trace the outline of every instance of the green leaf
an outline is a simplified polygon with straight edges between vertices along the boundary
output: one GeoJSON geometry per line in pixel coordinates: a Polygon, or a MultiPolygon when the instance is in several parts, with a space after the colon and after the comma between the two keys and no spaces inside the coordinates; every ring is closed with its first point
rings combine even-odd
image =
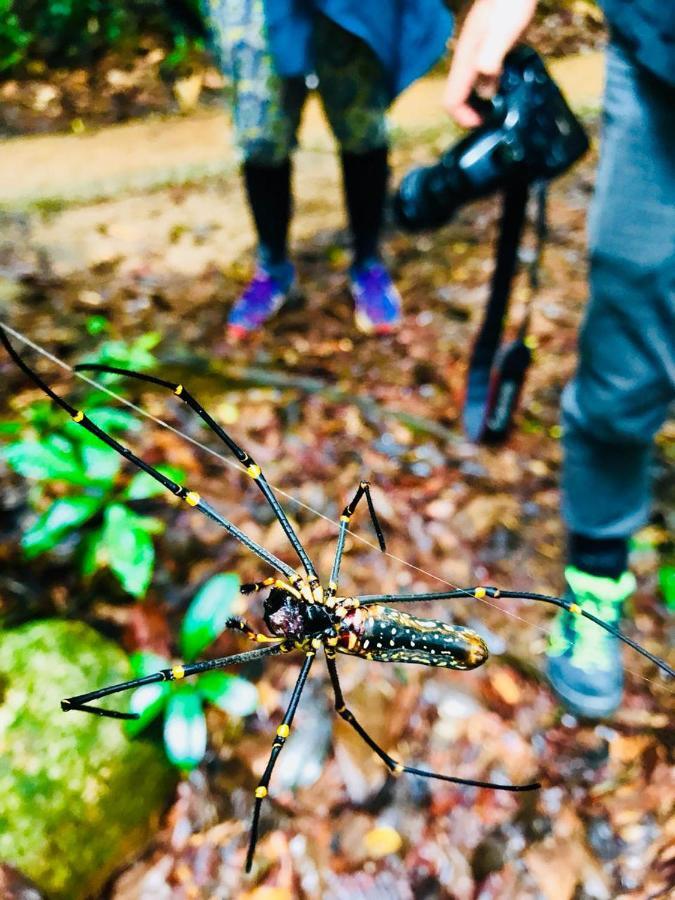
{"type": "MultiPolygon", "coordinates": [[[[165,493],[166,489],[160,483],[145,472],[138,472],[131,480],[125,492],[126,499],[135,500],[148,499],[165,493]]],[[[184,472],[179,468],[166,465],[161,465],[156,468],[163,474],[177,482],[181,483],[184,477],[184,472]]]]}
{"type": "Polygon", "coordinates": [[[258,692],[256,686],[242,677],[219,671],[206,672],[199,679],[197,685],[199,691],[206,700],[222,709],[231,715],[241,717],[250,715],[257,709],[258,701],[258,692]]]}
{"type": "Polygon", "coordinates": [[[11,468],[24,477],[40,480],[60,480],[79,485],[85,484],[87,479],[76,453],[70,441],[56,435],[52,435],[40,441],[28,440],[15,443],[3,448],[0,452],[11,468]]]}
{"type": "Polygon", "coordinates": [[[98,441],[97,445],[84,445],[81,449],[81,455],[87,477],[90,482],[94,482],[103,487],[111,486],[121,466],[122,457],[116,452],[98,441]]]}
{"type": "MultiPolygon", "coordinates": [[[[149,722],[154,719],[165,705],[172,690],[170,683],[166,682],[160,682],[139,687],[132,695],[129,711],[139,713],[141,717],[137,720],[129,720],[124,724],[128,734],[132,736],[137,734],[145,728],[149,722]]],[[[159,654],[149,651],[137,651],[130,655],[130,662],[134,678],[141,678],[155,673],[171,666],[171,662],[159,654]]]]}
{"type": "Polygon", "coordinates": [[[19,434],[24,426],[23,422],[17,421],[8,421],[6,422],[0,422],[0,436],[7,436],[14,437],[19,434]]]}
{"type": "Polygon", "coordinates": [[[90,315],[86,321],[85,326],[89,334],[93,336],[96,336],[107,330],[109,326],[108,320],[103,315],[90,315]]]}
{"type": "Polygon", "coordinates": [[[659,570],[659,583],[661,591],[663,595],[665,605],[671,610],[675,610],[675,565],[664,565],[659,570]]]}
{"type": "MultiPolygon", "coordinates": [[[[157,362],[156,357],[150,352],[159,342],[161,336],[156,332],[148,332],[130,343],[112,340],[104,341],[95,352],[84,357],[81,362],[105,364],[135,370],[142,370],[154,367],[157,362]]],[[[100,374],[96,377],[104,383],[108,383],[112,380],[118,380],[119,376],[104,375],[100,374]]]]}
{"type": "Polygon", "coordinates": [[[164,724],[164,740],[167,754],[171,762],[182,769],[190,770],[199,764],[206,750],[207,733],[201,698],[198,692],[191,686],[186,685],[173,693],[168,700],[164,724]]]}
{"type": "Polygon", "coordinates": [[[70,531],[90,518],[100,507],[102,502],[101,498],[84,495],[77,497],[57,499],[51,505],[23,535],[21,541],[25,554],[31,558],[56,546],[66,535],[70,531]]]}
{"type": "MultiPolygon", "coordinates": [[[[137,432],[141,430],[142,425],[132,413],[122,409],[104,406],[96,406],[96,396],[88,396],[82,403],[82,407],[91,421],[104,431],[114,434],[128,431],[137,432]]],[[[63,426],[63,431],[74,444],[98,447],[117,455],[115,451],[105,445],[99,438],[69,419],[63,426]]]]}
{"type": "Polygon", "coordinates": [[[142,428],[142,424],[132,412],[114,407],[101,406],[89,410],[88,416],[99,427],[103,430],[110,432],[116,432],[128,431],[139,432],[142,428]]]}
{"type": "Polygon", "coordinates": [[[102,527],[84,536],[80,548],[80,571],[85,578],[91,577],[97,570],[106,566],[108,559],[103,540],[103,529],[102,527]]]}
{"type": "Polygon", "coordinates": [[[239,578],[235,573],[218,574],[208,580],[198,591],[187,610],[181,626],[180,645],[184,658],[189,661],[193,659],[213,640],[221,633],[227,620],[232,614],[233,603],[239,592],[239,578]]]}
{"type": "Polygon", "coordinates": [[[155,555],[153,543],[143,523],[143,518],[120,504],[114,504],[106,509],[102,539],[108,558],[109,567],[116,576],[126,591],[136,597],[142,597],[149,586],[154,568],[155,555]]]}
{"type": "Polygon", "coordinates": [[[168,682],[160,682],[143,685],[132,692],[129,704],[129,712],[138,713],[139,719],[125,720],[124,727],[129,736],[135,736],[145,729],[150,722],[154,720],[164,707],[171,692],[171,688],[168,682]]]}

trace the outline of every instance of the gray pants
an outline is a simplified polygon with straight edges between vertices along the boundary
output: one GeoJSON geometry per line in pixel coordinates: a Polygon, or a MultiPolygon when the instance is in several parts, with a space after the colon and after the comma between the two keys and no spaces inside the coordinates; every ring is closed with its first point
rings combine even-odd
{"type": "Polygon", "coordinates": [[[675,394],[675,91],[633,62],[624,49],[613,42],[608,49],[603,136],[595,196],[589,223],[590,265],[590,298],[581,332],[578,371],[563,393],[562,410],[564,460],[562,484],[564,518],[569,530],[595,538],[626,537],[641,526],[649,514],[652,439],[664,421],[675,394]]]}

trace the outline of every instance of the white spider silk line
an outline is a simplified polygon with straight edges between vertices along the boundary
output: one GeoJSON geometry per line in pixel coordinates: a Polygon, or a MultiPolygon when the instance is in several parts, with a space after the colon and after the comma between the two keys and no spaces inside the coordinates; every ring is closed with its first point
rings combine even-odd
{"type": "MultiPolygon", "coordinates": [[[[103,392],[157,424],[235,469],[245,474],[245,468],[237,462],[178,429],[107,387],[74,368],[20,332],[1,321],[5,331],[64,370],[69,372],[96,389],[103,392]]],[[[455,590],[462,591],[472,600],[477,600],[523,623],[547,636],[549,632],[544,626],[534,623],[504,607],[490,601],[487,597],[476,598],[474,593],[416,565],[386,550],[382,551],[379,546],[351,530],[347,529],[351,537],[404,566],[455,590]]],[[[340,523],[295,497],[273,483],[269,482],[274,491],[296,505],[305,509],[314,515],[330,523],[339,531],[340,523]]],[[[675,694],[665,685],[655,681],[630,668],[624,666],[625,671],[661,690],[675,694]]]]}

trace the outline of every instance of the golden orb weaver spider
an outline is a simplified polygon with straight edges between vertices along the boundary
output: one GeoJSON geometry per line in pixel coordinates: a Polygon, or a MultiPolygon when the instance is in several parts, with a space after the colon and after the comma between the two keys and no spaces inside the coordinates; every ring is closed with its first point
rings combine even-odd
{"type": "Polygon", "coordinates": [[[151,683],[178,680],[210,670],[219,669],[294,650],[304,652],[304,659],[284,716],[276,731],[269,760],[254,794],[253,816],[245,867],[250,872],[257,842],[260,814],[276,761],[287,739],[310,670],[319,650],[323,649],[337,712],[357,733],[395,777],[405,773],[458,784],[514,792],[531,791],[540,787],[539,783],[508,785],[454,777],[401,764],[378,745],[346,706],[337,671],[336,656],[341,653],[373,661],[407,663],[463,670],[475,669],[488,659],[488,649],[481,636],[469,628],[414,616],[388,605],[470,597],[524,599],[548,603],[590,620],[650,660],[672,678],[675,674],[672,668],[615,627],[566,599],[531,592],[502,591],[494,587],[476,587],[449,591],[398,595],[380,594],[345,597],[338,596],[338,583],[348,525],[359,503],[364,496],[381,550],[385,549],[385,539],[372,501],[368,482],[363,481],[341,515],[334,562],[327,586],[323,586],[313,565],[260,467],[246,451],[239,447],[184,386],[151,375],[100,364],[82,364],[74,369],[124,375],[171,391],[194,411],[229,449],[261,491],[297,555],[305,572],[301,574],[243,533],[197,493],[181,486],[113,438],[59,395],[18,355],[0,324],[0,340],[13,361],[48,397],[80,425],[197,511],[208,517],[282,576],[241,586],[244,594],[267,589],[263,617],[271,635],[259,633],[241,618],[230,618],[226,626],[265,646],[221,658],[174,666],[143,677],[64,699],[60,707],[120,719],[137,718],[135,714],[90,705],[93,701],[151,683]]]}

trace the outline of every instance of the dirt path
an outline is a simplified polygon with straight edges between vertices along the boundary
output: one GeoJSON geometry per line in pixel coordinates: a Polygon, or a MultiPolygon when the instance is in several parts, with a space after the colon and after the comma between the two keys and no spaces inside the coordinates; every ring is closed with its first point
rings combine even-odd
{"type": "MultiPolygon", "coordinates": [[[[211,265],[226,265],[240,258],[252,242],[246,214],[238,179],[229,177],[238,165],[230,141],[230,128],[226,113],[200,111],[190,116],[149,120],[111,127],[85,135],[56,135],[11,139],[0,146],[0,211],[19,212],[32,244],[56,274],[63,275],[95,265],[119,263],[124,269],[195,276],[211,265]]],[[[297,214],[294,225],[294,239],[301,242],[321,230],[340,228],[343,218],[333,146],[317,101],[312,97],[305,114],[297,163],[297,214]]],[[[439,103],[443,79],[432,77],[419,81],[396,103],[391,116],[396,148],[405,148],[404,158],[431,159],[435,148],[448,143],[448,123],[439,103]]],[[[594,53],[558,61],[551,67],[577,109],[595,108],[599,103],[602,75],[602,54],[594,53]]],[[[394,154],[394,167],[401,165],[400,154],[394,154]]]]}

